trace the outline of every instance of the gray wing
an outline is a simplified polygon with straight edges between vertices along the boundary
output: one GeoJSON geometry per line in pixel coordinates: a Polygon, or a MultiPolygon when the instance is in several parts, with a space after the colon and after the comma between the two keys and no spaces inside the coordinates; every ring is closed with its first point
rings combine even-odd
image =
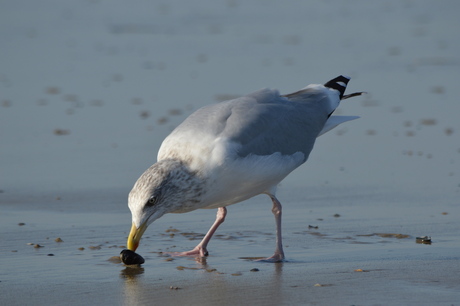
{"type": "Polygon", "coordinates": [[[314,144],[316,138],[322,129],[328,117],[327,99],[329,99],[328,95],[322,91],[314,90],[310,92],[304,92],[300,95],[287,98],[279,95],[278,91],[265,89],[243,97],[209,106],[199,109],[189,117],[173,131],[172,135],[193,131],[198,134],[209,134],[214,138],[223,137],[238,145],[236,153],[242,157],[252,154],[259,155],[270,155],[279,151],[282,155],[291,155],[297,152],[303,152],[306,160],[314,144]]]}

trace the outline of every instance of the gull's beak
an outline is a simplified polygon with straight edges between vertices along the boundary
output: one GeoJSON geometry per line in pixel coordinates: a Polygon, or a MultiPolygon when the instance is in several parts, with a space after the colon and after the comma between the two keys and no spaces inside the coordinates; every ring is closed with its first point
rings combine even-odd
{"type": "Polygon", "coordinates": [[[135,251],[137,248],[139,244],[141,238],[143,234],[147,228],[148,227],[146,222],[142,224],[141,224],[139,228],[137,228],[133,222],[130,233],[128,237],[127,244],[127,248],[130,250],[135,251]]]}

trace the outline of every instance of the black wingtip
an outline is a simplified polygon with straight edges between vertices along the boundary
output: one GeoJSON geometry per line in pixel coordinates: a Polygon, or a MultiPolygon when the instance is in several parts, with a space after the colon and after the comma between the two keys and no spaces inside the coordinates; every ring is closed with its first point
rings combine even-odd
{"type": "Polygon", "coordinates": [[[342,99],[344,95],[347,85],[350,80],[350,77],[349,77],[341,75],[331,80],[324,84],[325,87],[331,88],[339,91],[340,95],[340,99],[342,99]]]}

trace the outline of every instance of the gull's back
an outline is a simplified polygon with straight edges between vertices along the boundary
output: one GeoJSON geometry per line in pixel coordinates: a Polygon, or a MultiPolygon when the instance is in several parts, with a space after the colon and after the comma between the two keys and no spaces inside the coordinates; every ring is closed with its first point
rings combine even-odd
{"type": "Polygon", "coordinates": [[[264,89],[236,99],[204,107],[193,113],[164,140],[158,155],[158,160],[169,158],[177,158],[190,161],[190,151],[201,150],[200,156],[206,155],[206,160],[215,153],[224,158],[219,152],[219,146],[225,143],[225,155],[236,155],[241,158],[250,155],[268,156],[277,153],[284,155],[292,155],[298,152],[303,154],[302,163],[306,160],[312,148],[316,138],[322,129],[331,111],[329,102],[330,96],[329,89],[321,85],[305,89],[288,98],[280,96],[277,90],[264,89]]]}

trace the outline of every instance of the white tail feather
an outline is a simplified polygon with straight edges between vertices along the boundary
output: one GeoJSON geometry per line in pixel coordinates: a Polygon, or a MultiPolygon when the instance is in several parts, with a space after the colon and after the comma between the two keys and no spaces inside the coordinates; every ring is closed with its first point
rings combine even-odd
{"type": "Polygon", "coordinates": [[[357,116],[333,116],[329,117],[325,124],[323,128],[317,137],[318,137],[331,130],[340,124],[349,121],[354,120],[360,118],[357,116]]]}

